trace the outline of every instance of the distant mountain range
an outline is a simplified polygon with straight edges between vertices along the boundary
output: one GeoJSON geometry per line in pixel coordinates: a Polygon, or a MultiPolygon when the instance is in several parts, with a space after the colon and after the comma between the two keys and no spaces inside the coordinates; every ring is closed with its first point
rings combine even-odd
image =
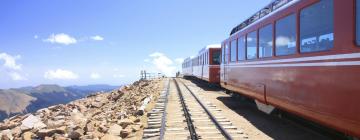
{"type": "Polygon", "coordinates": [[[74,86],[62,87],[58,85],[41,85],[34,87],[27,87],[7,89],[0,89],[0,122],[4,119],[12,116],[18,114],[33,112],[39,109],[58,104],[64,104],[74,100],[79,99],[85,97],[90,94],[97,92],[103,91],[105,92],[113,90],[118,88],[121,86],[100,85],[74,86]]]}

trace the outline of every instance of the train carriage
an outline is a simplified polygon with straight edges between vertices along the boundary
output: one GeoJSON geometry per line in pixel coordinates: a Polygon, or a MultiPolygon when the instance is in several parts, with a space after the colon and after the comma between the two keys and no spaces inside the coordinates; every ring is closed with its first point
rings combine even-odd
{"type": "Polygon", "coordinates": [[[189,57],[185,59],[184,60],[182,64],[182,72],[183,76],[192,76],[192,59],[193,58],[189,57]]]}
{"type": "Polygon", "coordinates": [[[360,0],[274,0],[273,2],[233,29],[229,38],[222,42],[222,60],[220,74],[220,80],[221,86],[229,90],[254,98],[259,106],[265,107],[264,111],[270,112],[275,107],[291,112],[336,129],[350,135],[360,137],[360,110],[358,106],[360,96],[360,0]]]}
{"type": "Polygon", "coordinates": [[[196,78],[204,80],[210,83],[219,84],[220,80],[219,72],[220,70],[220,61],[221,45],[209,45],[207,46],[201,50],[199,52],[197,56],[191,59],[189,58],[185,60],[184,60],[182,69],[184,77],[185,76],[189,76],[196,77],[196,78]]]}

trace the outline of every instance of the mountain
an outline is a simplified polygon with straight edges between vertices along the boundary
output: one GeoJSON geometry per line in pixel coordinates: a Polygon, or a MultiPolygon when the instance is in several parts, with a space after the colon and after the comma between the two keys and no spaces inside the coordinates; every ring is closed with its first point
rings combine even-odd
{"type": "Polygon", "coordinates": [[[13,90],[9,89],[11,90],[0,90],[0,118],[1,120],[4,118],[21,113],[23,113],[27,112],[26,107],[30,105],[31,103],[32,102],[36,100],[36,98],[26,94],[26,93],[13,90]]]}
{"type": "Polygon", "coordinates": [[[105,92],[110,91],[114,89],[119,88],[118,86],[100,85],[75,86],[62,87],[58,85],[41,85],[33,87],[28,87],[16,88],[4,90],[0,90],[0,121],[8,117],[18,114],[33,112],[39,109],[48,107],[54,105],[59,104],[63,104],[85,97],[90,94],[98,92],[105,92]]]}

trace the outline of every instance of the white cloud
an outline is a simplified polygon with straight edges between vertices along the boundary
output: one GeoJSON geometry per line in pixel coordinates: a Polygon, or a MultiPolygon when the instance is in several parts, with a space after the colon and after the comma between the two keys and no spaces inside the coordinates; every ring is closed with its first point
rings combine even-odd
{"type": "Polygon", "coordinates": [[[282,36],[281,36],[277,38],[276,41],[276,45],[283,46],[287,46],[290,41],[290,38],[282,36]]]}
{"type": "Polygon", "coordinates": [[[97,41],[101,41],[105,39],[101,36],[97,35],[95,36],[90,37],[91,39],[97,41]]]}
{"type": "Polygon", "coordinates": [[[144,62],[150,62],[150,59],[144,59],[144,62]]]}
{"type": "Polygon", "coordinates": [[[60,34],[51,34],[49,37],[49,38],[43,40],[43,41],[52,43],[56,43],[66,45],[74,44],[78,42],[77,41],[74,37],[72,37],[69,35],[62,33],[58,33],[60,34]]]}
{"type": "Polygon", "coordinates": [[[91,79],[97,79],[101,78],[100,74],[96,73],[91,73],[90,76],[91,79]]]}
{"type": "Polygon", "coordinates": [[[125,75],[119,74],[115,74],[114,73],[113,78],[121,78],[125,77],[125,75]]]}
{"type": "Polygon", "coordinates": [[[14,56],[12,56],[6,53],[0,53],[0,60],[3,60],[5,63],[2,65],[6,68],[14,70],[21,70],[21,65],[16,63],[16,60],[21,58],[21,56],[20,55],[14,56]]]}
{"type": "Polygon", "coordinates": [[[22,70],[21,64],[18,64],[16,61],[16,60],[21,58],[21,56],[19,55],[13,56],[6,53],[0,53],[0,63],[1,65],[1,60],[5,62],[3,64],[0,68],[4,68],[6,69],[6,73],[9,75],[12,80],[17,81],[28,80],[18,72],[22,70]]]}
{"type": "Polygon", "coordinates": [[[183,58],[176,58],[175,61],[177,64],[182,64],[184,60],[183,58]]]}
{"type": "Polygon", "coordinates": [[[67,70],[58,69],[56,70],[50,70],[46,72],[45,71],[44,78],[49,79],[58,79],[65,80],[74,79],[78,79],[79,76],[75,73],[71,71],[67,70]]]}
{"type": "Polygon", "coordinates": [[[12,80],[16,81],[20,81],[27,80],[27,79],[18,73],[16,72],[10,72],[9,75],[12,79],[12,80]]]}
{"type": "Polygon", "coordinates": [[[174,75],[176,68],[175,66],[171,66],[173,65],[173,61],[165,55],[164,54],[159,52],[155,52],[155,53],[149,55],[152,59],[151,63],[155,65],[156,69],[160,71],[161,73],[167,75],[165,76],[170,76],[174,75]]]}
{"type": "Polygon", "coordinates": [[[34,39],[38,39],[38,35],[34,35],[34,39]]]}

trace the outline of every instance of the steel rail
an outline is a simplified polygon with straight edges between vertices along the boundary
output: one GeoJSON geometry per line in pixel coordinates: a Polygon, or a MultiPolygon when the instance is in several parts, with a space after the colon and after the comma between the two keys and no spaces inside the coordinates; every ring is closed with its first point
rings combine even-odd
{"type": "Polygon", "coordinates": [[[160,138],[158,139],[163,140],[164,138],[165,131],[166,117],[166,112],[168,100],[168,96],[170,87],[170,80],[168,80],[167,83],[167,87],[165,100],[164,105],[165,103],[164,108],[164,110],[162,116],[161,124],[160,133],[160,138]]]}
{"type": "Polygon", "coordinates": [[[194,123],[193,125],[192,121],[189,111],[186,106],[185,101],[179,86],[178,82],[174,79],[173,80],[174,82],[178,91],[178,94],[180,98],[181,104],[183,109],[187,124],[190,134],[191,139],[194,140],[198,140],[198,136],[195,130],[194,123]]]}
{"type": "Polygon", "coordinates": [[[180,81],[191,94],[201,106],[205,111],[216,126],[224,136],[225,138],[229,140],[233,140],[233,139],[229,133],[227,132],[225,128],[220,125],[220,124],[212,114],[205,106],[198,98],[190,89],[190,88],[181,81],[180,81]]]}

